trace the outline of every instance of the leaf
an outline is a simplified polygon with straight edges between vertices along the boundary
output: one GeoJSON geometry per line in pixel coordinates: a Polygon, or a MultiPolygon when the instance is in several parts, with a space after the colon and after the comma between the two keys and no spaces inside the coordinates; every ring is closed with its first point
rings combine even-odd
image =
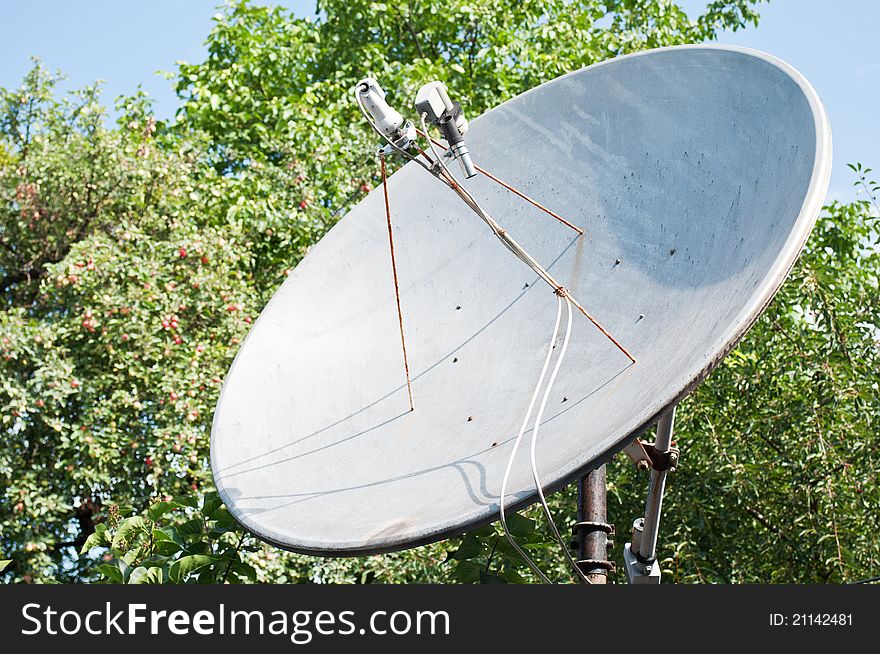
{"type": "Polygon", "coordinates": [[[178,503],[171,501],[172,502],[161,501],[151,504],[147,511],[147,515],[149,519],[155,522],[168,512],[180,507],[178,503]]]}
{"type": "Polygon", "coordinates": [[[192,555],[186,556],[179,559],[172,564],[169,571],[169,577],[173,583],[181,583],[190,574],[202,568],[215,562],[216,558],[208,555],[192,555]]]}
{"type": "Polygon", "coordinates": [[[127,568],[133,565],[141,558],[142,554],[140,546],[126,551],[119,560],[124,567],[121,566],[123,570],[123,574],[127,577],[127,568]]]}
{"type": "Polygon", "coordinates": [[[143,516],[133,516],[122,521],[117,528],[116,532],[113,537],[111,545],[112,549],[118,550],[124,541],[130,546],[136,533],[145,531],[145,522],[143,516]]]}
{"type": "Polygon", "coordinates": [[[122,571],[117,565],[107,564],[101,564],[96,566],[95,570],[114,583],[124,583],[124,576],[122,571]]]}
{"type": "Polygon", "coordinates": [[[211,519],[216,521],[221,522],[233,524],[237,524],[235,520],[229,511],[225,507],[221,507],[212,512],[211,519]]]}
{"type": "Polygon", "coordinates": [[[211,530],[212,535],[216,536],[221,534],[238,530],[238,524],[232,516],[230,512],[224,507],[220,507],[212,513],[212,518],[215,522],[211,530]]]}
{"type": "Polygon", "coordinates": [[[504,570],[502,571],[501,576],[506,583],[525,584],[527,583],[526,579],[520,575],[520,573],[515,569],[509,566],[505,566],[504,570]]]}
{"type": "Polygon", "coordinates": [[[205,494],[203,501],[202,510],[203,515],[209,518],[213,518],[214,513],[223,505],[218,493],[214,492],[210,492],[205,494]]]}
{"type": "Polygon", "coordinates": [[[131,584],[141,584],[150,583],[148,578],[150,569],[140,566],[133,570],[129,576],[128,583],[131,584]]]}
{"type": "Polygon", "coordinates": [[[483,550],[482,544],[476,536],[470,535],[465,536],[457,550],[452,554],[450,558],[461,561],[475,558],[481,554],[483,550]]]}
{"type": "Polygon", "coordinates": [[[178,527],[178,533],[184,538],[200,535],[204,533],[204,522],[196,517],[185,522],[178,527]]]}
{"type": "Polygon", "coordinates": [[[198,500],[196,497],[188,496],[184,496],[182,497],[178,497],[174,499],[174,502],[182,507],[198,508],[198,500]]]}
{"type": "Polygon", "coordinates": [[[452,574],[453,578],[461,583],[475,583],[479,581],[484,567],[472,561],[466,560],[458,563],[452,574]]]}
{"type": "Polygon", "coordinates": [[[177,530],[171,527],[160,529],[153,529],[152,536],[154,540],[154,548],[155,552],[163,556],[170,556],[184,549],[185,545],[177,530]]]}
{"type": "Polygon", "coordinates": [[[230,572],[235,574],[241,578],[252,583],[257,583],[257,573],[254,567],[241,561],[233,561],[230,567],[230,572]]]}
{"type": "Polygon", "coordinates": [[[2,571],[6,569],[12,562],[11,560],[0,560],[0,571],[2,571]]]}
{"type": "Polygon", "coordinates": [[[504,578],[490,573],[486,573],[485,571],[481,571],[479,580],[480,584],[506,584],[507,582],[504,578]]]}
{"type": "Polygon", "coordinates": [[[130,574],[127,581],[128,584],[160,584],[165,583],[166,579],[165,573],[162,566],[155,565],[153,566],[140,566],[134,569],[130,574]]]}
{"type": "Polygon", "coordinates": [[[532,534],[535,530],[536,524],[534,520],[525,517],[515,512],[506,518],[508,529],[511,535],[519,537],[524,537],[532,534]]]}
{"type": "Polygon", "coordinates": [[[493,537],[497,535],[494,525],[488,525],[482,528],[469,532],[469,533],[480,538],[489,538],[493,537]]]}

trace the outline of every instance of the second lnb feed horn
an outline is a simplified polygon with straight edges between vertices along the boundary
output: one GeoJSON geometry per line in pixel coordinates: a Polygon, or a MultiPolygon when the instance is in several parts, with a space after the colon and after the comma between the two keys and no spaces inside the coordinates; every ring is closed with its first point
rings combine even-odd
{"type": "Polygon", "coordinates": [[[444,84],[439,81],[433,81],[422,86],[417,93],[415,104],[416,111],[428,121],[436,125],[449,145],[449,151],[452,157],[458,160],[464,174],[468,179],[476,176],[476,171],[463,138],[469,128],[460,104],[452,101],[444,84]]]}

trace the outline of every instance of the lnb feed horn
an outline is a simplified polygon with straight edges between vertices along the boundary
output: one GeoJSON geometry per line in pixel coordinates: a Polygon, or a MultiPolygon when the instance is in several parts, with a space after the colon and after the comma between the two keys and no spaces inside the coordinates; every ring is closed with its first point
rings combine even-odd
{"type": "Polygon", "coordinates": [[[449,145],[449,150],[452,157],[458,160],[465,177],[470,178],[475,176],[476,172],[463,137],[468,132],[468,124],[460,104],[452,101],[444,84],[439,81],[433,81],[422,86],[417,93],[415,104],[416,110],[420,116],[424,115],[426,119],[438,127],[449,145]]]}
{"type": "Polygon", "coordinates": [[[387,103],[385,99],[386,95],[384,91],[374,78],[368,77],[360,81],[355,88],[358,101],[371,118],[376,129],[389,139],[396,146],[402,149],[407,149],[415,137],[415,129],[411,122],[405,120],[401,114],[387,103]]]}

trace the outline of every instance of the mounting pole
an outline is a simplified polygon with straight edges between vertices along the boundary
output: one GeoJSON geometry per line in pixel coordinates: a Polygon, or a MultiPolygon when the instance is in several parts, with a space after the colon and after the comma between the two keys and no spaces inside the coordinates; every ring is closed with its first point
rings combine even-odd
{"type": "Polygon", "coordinates": [[[624,545],[624,555],[628,580],[633,584],[660,584],[660,570],[656,558],[656,551],[663,497],[668,471],[674,471],[678,462],[678,450],[671,445],[675,413],[675,405],[657,422],[657,433],[654,445],[648,447],[652,468],[644,518],[637,519],[633,524],[631,542],[624,545]]]}
{"type": "Polygon", "coordinates": [[[593,584],[607,584],[607,574],[614,571],[614,564],[608,560],[608,550],[614,543],[608,539],[615,534],[613,526],[607,523],[607,501],[606,468],[604,464],[578,480],[577,507],[578,511],[577,522],[572,528],[577,540],[577,565],[593,584]]]}

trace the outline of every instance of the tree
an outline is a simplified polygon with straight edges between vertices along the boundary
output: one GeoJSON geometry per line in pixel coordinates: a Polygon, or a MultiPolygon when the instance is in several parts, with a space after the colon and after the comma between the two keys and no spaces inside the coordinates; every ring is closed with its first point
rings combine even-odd
{"type": "MultiPolygon", "coordinates": [[[[181,65],[176,83],[182,106],[175,122],[158,122],[142,94],[120,99],[116,124],[109,127],[95,86],[64,100],[54,95],[55,78],[37,65],[19,89],[4,90],[0,102],[0,294],[0,413],[6,436],[0,455],[0,551],[12,562],[2,575],[14,581],[135,580],[166,581],[395,581],[531,579],[491,527],[457,541],[381,557],[336,561],[278,553],[233,529],[214,500],[207,457],[209,425],[220,382],[253,318],[301,257],[376,179],[374,144],[351,99],[351,86],[368,72],[377,75],[388,89],[410,98],[425,79],[444,78],[472,115],[558,74],[625,52],[714,38],[718,30],[757,22],[753,1],[715,1],[694,21],[666,0],[547,0],[389,4],[325,0],[313,22],[243,1],[228,6],[216,17],[204,62],[181,65]]],[[[730,360],[683,406],[681,432],[687,470],[673,484],[665,547],[676,554],[665,563],[681,579],[842,579],[877,564],[867,507],[878,495],[869,436],[876,422],[876,259],[860,244],[875,233],[867,204],[830,206],[806,258],[782,296],[730,360]],[[730,537],[740,544],[726,569],[711,566],[730,537]],[[676,492],[691,484],[702,489],[699,502],[683,501],[676,492]],[[792,542],[816,541],[791,568],[792,542]],[[772,445],[809,456],[787,464],[772,445]],[[825,450],[823,459],[799,441],[804,433],[814,434],[808,445],[825,450]],[[792,511],[792,488],[810,500],[792,511]],[[717,484],[719,496],[704,493],[717,484]]],[[[622,469],[612,476],[612,495],[631,502],[616,509],[624,523],[635,514],[641,482],[622,469]]],[[[539,547],[547,538],[541,526],[527,518],[517,522],[520,537],[539,547]]],[[[549,548],[539,548],[544,566],[562,569],[549,548]]],[[[556,505],[571,513],[569,501],[558,495],[556,505]]]]}
{"type": "Polygon", "coordinates": [[[75,554],[110,504],[143,508],[150,497],[194,492],[206,483],[207,422],[226,364],[255,309],[247,289],[248,260],[235,245],[244,236],[232,225],[222,230],[204,224],[200,199],[213,172],[197,162],[203,147],[193,141],[167,139],[141,97],[123,101],[119,127],[106,130],[96,88],[87,89],[72,100],[53,100],[50,91],[55,79],[37,65],[19,90],[3,93],[2,111],[7,162],[0,173],[0,192],[3,196],[2,259],[2,385],[0,395],[6,437],[2,454],[3,544],[21,578],[75,578],[81,572],[75,554]]]}

